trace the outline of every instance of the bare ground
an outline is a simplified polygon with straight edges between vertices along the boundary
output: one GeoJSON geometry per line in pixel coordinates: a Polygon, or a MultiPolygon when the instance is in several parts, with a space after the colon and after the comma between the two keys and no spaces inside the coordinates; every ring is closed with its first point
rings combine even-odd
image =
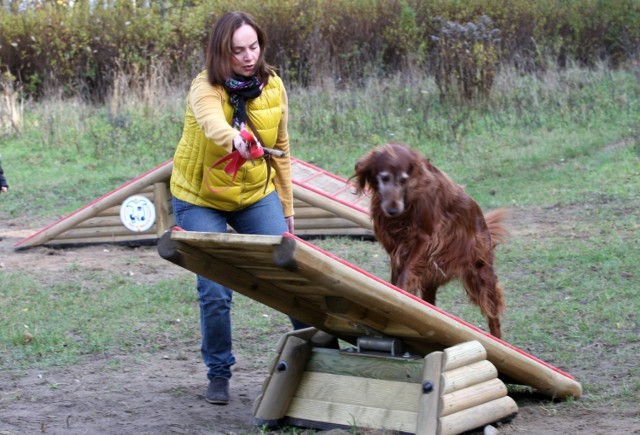
{"type": "MultiPolygon", "coordinates": [[[[26,370],[5,370],[0,373],[0,434],[170,434],[238,434],[261,433],[260,429],[252,425],[252,403],[259,393],[267,370],[248,365],[246,356],[239,355],[231,383],[232,401],[228,406],[209,405],[204,399],[205,371],[199,355],[199,343],[181,343],[171,353],[110,355],[104,358],[94,357],[73,366],[26,370]]],[[[530,394],[515,396],[520,411],[514,420],[497,428],[501,434],[640,434],[640,412],[638,403],[597,407],[587,406],[581,400],[552,405],[548,399],[530,394]]],[[[0,222],[0,268],[13,271],[32,268],[36,263],[41,273],[54,280],[68,269],[69,263],[96,270],[131,268],[128,260],[131,248],[114,246],[93,246],[63,250],[54,250],[42,247],[21,251],[14,251],[14,244],[34,231],[20,228],[10,222],[0,222]]],[[[153,280],[190,273],[160,259],[154,247],[135,248],[141,260],[136,272],[153,280]]],[[[597,367],[573,373],[582,383],[599,376],[597,367]]],[[[350,431],[331,431],[335,433],[354,433],[350,431]]],[[[543,219],[535,225],[545,225],[543,219]]]]}

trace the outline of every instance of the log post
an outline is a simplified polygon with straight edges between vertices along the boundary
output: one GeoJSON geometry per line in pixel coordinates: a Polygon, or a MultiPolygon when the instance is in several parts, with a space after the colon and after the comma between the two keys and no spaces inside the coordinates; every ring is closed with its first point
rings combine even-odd
{"type": "Polygon", "coordinates": [[[486,359],[478,362],[449,371],[444,372],[443,393],[444,394],[462,389],[497,377],[498,372],[494,365],[486,359]]]}
{"type": "Polygon", "coordinates": [[[507,389],[504,383],[498,377],[490,380],[465,388],[443,395],[441,399],[441,416],[445,416],[503,397],[507,395],[507,389]]]}
{"type": "Polygon", "coordinates": [[[443,417],[440,420],[439,435],[459,434],[472,429],[484,426],[490,423],[495,422],[517,413],[518,409],[517,405],[511,397],[507,396],[443,417]]]}
{"type": "Polygon", "coordinates": [[[433,352],[424,357],[424,365],[421,389],[421,395],[419,400],[417,421],[415,435],[433,435],[437,434],[440,411],[440,401],[442,382],[442,372],[443,352],[433,352]]]}
{"type": "Polygon", "coordinates": [[[487,359],[487,353],[484,347],[476,340],[470,341],[455,345],[444,350],[443,363],[443,371],[447,371],[487,359]]]}
{"type": "Polygon", "coordinates": [[[154,203],[156,214],[156,233],[159,238],[169,229],[171,225],[169,221],[169,197],[166,183],[162,182],[158,182],[153,185],[154,197],[154,203]]]}
{"type": "Polygon", "coordinates": [[[311,353],[311,347],[308,341],[295,336],[289,336],[286,341],[280,357],[275,365],[274,370],[270,375],[261,396],[256,403],[254,409],[254,425],[276,426],[285,415],[302,377],[307,362],[311,353]]]}

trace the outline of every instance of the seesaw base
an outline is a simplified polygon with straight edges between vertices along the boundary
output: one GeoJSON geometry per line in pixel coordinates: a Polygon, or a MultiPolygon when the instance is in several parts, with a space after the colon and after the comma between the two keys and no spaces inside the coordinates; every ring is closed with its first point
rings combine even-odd
{"type": "Polygon", "coordinates": [[[381,352],[347,351],[314,347],[315,327],[289,333],[282,337],[261,394],[256,400],[254,407],[254,425],[271,427],[290,425],[325,430],[335,428],[369,428],[419,434],[457,434],[495,422],[509,420],[517,414],[518,408],[514,400],[507,395],[507,388],[498,377],[497,368],[486,359],[486,351],[478,341],[466,342],[422,357],[418,355],[385,355],[381,352]]]}

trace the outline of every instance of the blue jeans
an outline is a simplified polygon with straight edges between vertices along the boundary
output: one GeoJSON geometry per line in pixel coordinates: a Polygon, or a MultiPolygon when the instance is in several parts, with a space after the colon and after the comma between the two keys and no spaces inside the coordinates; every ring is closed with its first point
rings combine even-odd
{"type": "MultiPolygon", "coordinates": [[[[227,212],[195,205],[173,198],[173,210],[177,225],[187,231],[227,233],[227,223],[237,232],[243,234],[280,235],[288,231],[279,197],[275,191],[263,199],[241,210],[227,212]]],[[[201,351],[204,362],[208,368],[208,378],[212,380],[217,377],[229,379],[231,375],[231,366],[236,362],[232,350],[231,315],[232,290],[202,276],[197,275],[197,288],[199,300],[202,341],[201,351]]],[[[307,326],[292,319],[295,329],[307,326]]]]}

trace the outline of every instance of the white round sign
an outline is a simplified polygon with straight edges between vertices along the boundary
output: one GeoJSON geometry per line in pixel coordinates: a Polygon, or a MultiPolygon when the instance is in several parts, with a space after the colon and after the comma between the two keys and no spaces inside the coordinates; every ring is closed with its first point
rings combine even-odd
{"type": "Polygon", "coordinates": [[[151,200],[144,196],[140,195],[133,195],[124,200],[120,209],[120,219],[124,226],[131,231],[136,232],[143,232],[148,230],[154,225],[156,217],[155,208],[151,200]]]}

